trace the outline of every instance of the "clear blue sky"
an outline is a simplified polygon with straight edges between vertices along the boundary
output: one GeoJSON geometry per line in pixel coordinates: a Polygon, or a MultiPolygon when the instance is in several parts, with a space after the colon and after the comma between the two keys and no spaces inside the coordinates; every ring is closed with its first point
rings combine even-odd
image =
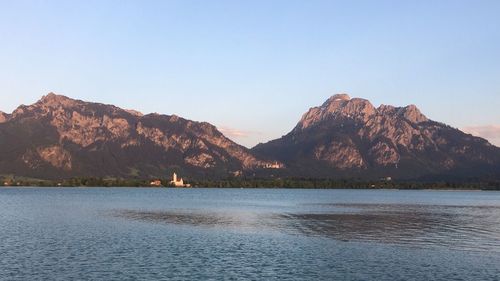
{"type": "Polygon", "coordinates": [[[497,128],[500,124],[500,1],[400,1],[315,1],[311,0],[221,1],[23,1],[0,0],[0,110],[10,112],[20,104],[31,104],[50,91],[81,99],[113,104],[121,107],[137,109],[145,113],[154,112],[179,115],[186,118],[208,122],[242,136],[233,138],[236,142],[249,146],[281,136],[290,130],[309,107],[319,105],[333,93],[346,92],[353,96],[367,98],[377,106],[382,103],[397,105],[416,104],[428,117],[461,128],[497,128]]]}

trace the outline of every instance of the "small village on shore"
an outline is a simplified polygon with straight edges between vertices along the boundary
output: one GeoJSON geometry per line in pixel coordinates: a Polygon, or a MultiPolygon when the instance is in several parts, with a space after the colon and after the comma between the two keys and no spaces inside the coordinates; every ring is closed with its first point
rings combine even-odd
{"type": "MultiPolygon", "coordinates": [[[[170,187],[187,188],[191,187],[191,185],[184,182],[183,178],[178,178],[177,174],[174,172],[172,176],[172,180],[170,181],[169,182],[167,186],[170,187]]],[[[159,179],[155,179],[150,182],[150,186],[155,187],[162,187],[162,181],[159,179]]]]}

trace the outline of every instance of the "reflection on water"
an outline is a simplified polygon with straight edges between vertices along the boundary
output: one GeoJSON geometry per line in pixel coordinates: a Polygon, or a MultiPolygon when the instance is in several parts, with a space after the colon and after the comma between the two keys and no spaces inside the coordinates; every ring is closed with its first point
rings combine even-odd
{"type": "Polygon", "coordinates": [[[243,227],[251,225],[248,221],[244,221],[242,216],[231,215],[222,213],[207,213],[185,212],[179,212],[167,211],[163,212],[155,211],[144,211],[124,210],[122,211],[113,212],[114,216],[129,218],[127,219],[141,220],[153,222],[157,222],[188,225],[201,226],[222,226],[243,227]]]}
{"type": "Polygon", "coordinates": [[[478,251],[489,251],[500,252],[500,208],[496,206],[447,206],[425,205],[377,204],[320,204],[324,207],[332,208],[329,212],[303,213],[259,213],[237,212],[205,212],[195,209],[191,210],[149,211],[121,210],[112,212],[114,216],[136,220],[160,223],[207,227],[236,229],[250,231],[277,231],[290,234],[300,235],[319,236],[344,241],[359,241],[394,244],[415,247],[444,247],[452,249],[478,251]]]}

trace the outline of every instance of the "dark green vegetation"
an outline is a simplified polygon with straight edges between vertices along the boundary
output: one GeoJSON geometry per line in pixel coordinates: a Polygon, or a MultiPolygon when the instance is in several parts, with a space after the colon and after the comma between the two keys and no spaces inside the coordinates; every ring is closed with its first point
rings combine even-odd
{"type": "MultiPolygon", "coordinates": [[[[270,179],[262,179],[229,178],[218,180],[196,180],[188,181],[193,188],[213,187],[220,188],[293,188],[316,189],[436,189],[491,190],[500,190],[500,180],[494,180],[485,181],[480,179],[459,182],[455,181],[438,181],[434,182],[412,181],[392,181],[387,180],[369,181],[358,179],[318,179],[296,178],[270,179]]],[[[58,186],[65,187],[150,187],[151,180],[137,179],[85,178],[81,177],[59,180],[45,180],[22,178],[18,178],[10,176],[4,176],[0,178],[1,183],[7,186],[23,186],[54,187],[58,186]]],[[[171,179],[161,179],[162,187],[172,187],[169,183],[171,179]]]]}

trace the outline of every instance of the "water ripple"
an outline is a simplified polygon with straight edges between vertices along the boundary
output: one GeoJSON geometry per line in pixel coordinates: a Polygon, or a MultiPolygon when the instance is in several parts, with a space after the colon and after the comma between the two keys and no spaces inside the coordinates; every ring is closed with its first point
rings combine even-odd
{"type": "Polygon", "coordinates": [[[432,248],[437,247],[471,251],[489,251],[500,252],[500,239],[499,208],[495,207],[415,205],[365,204],[333,204],[337,208],[337,212],[293,213],[262,213],[240,212],[205,212],[198,210],[139,211],[135,210],[115,210],[112,215],[128,219],[158,223],[185,225],[200,227],[227,228],[248,231],[275,231],[295,235],[303,235],[324,237],[344,241],[358,241],[393,244],[414,247],[432,248]]]}

